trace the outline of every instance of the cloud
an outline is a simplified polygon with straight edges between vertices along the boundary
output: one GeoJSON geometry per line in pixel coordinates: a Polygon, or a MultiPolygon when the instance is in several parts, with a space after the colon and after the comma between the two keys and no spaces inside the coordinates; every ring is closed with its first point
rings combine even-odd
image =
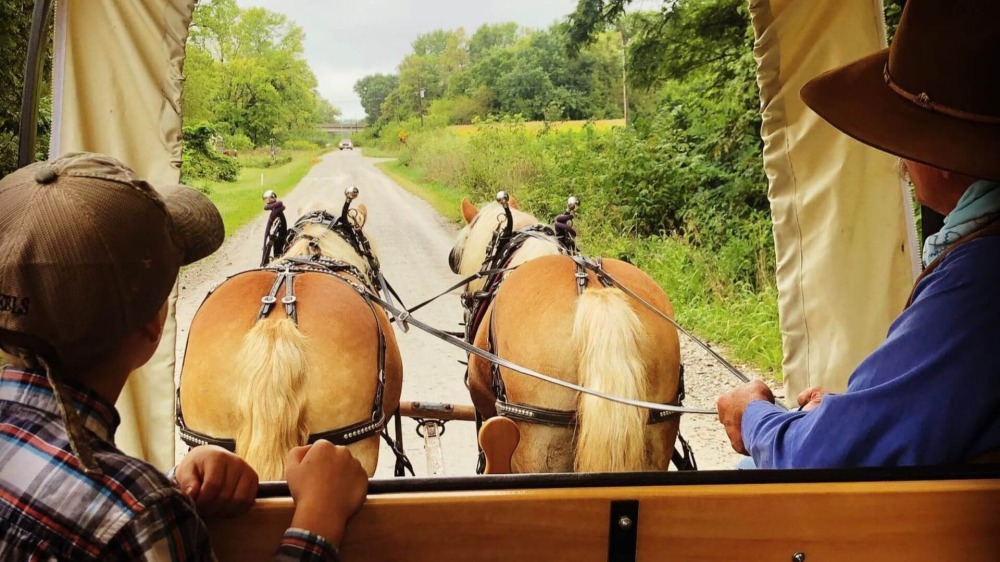
{"type": "Polygon", "coordinates": [[[360,77],[377,72],[393,72],[403,57],[411,51],[411,45],[418,35],[437,29],[452,29],[463,27],[469,35],[482,24],[513,21],[524,27],[544,28],[572,12],[578,0],[360,0],[353,2],[342,0],[236,0],[241,7],[259,6],[284,14],[306,31],[306,58],[318,79],[320,93],[341,110],[345,118],[359,118],[365,116],[352,86],[360,77]]]}

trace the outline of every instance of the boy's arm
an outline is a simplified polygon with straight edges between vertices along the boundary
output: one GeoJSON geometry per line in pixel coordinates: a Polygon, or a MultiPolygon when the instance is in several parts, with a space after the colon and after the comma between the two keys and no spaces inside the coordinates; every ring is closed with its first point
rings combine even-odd
{"type": "Polygon", "coordinates": [[[287,529],[275,557],[275,562],[293,562],[298,561],[321,562],[339,562],[340,559],[336,549],[322,537],[306,530],[292,527],[287,529]]]}
{"type": "Polygon", "coordinates": [[[164,488],[144,499],[145,507],[122,528],[108,543],[107,552],[101,559],[147,561],[163,561],[214,560],[206,527],[198,516],[190,499],[175,488],[164,488]]]}
{"type": "MultiPolygon", "coordinates": [[[[173,488],[168,488],[147,499],[146,507],[124,527],[108,542],[108,552],[101,558],[142,561],[195,561],[216,560],[210,545],[207,529],[197,514],[190,498],[173,488]]],[[[290,528],[286,532],[274,558],[275,562],[340,562],[336,550],[322,537],[301,529],[290,528]]]]}

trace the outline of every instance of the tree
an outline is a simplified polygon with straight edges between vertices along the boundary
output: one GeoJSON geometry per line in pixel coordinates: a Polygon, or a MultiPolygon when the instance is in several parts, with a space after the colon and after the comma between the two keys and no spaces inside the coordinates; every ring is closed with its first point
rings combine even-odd
{"type": "Polygon", "coordinates": [[[372,74],[364,77],[357,81],[353,88],[359,97],[361,104],[365,111],[368,124],[375,124],[381,116],[381,106],[392,91],[397,88],[399,81],[398,76],[393,74],[372,74]]]}
{"type": "MultiPolygon", "coordinates": [[[[24,74],[28,43],[32,18],[33,2],[22,0],[0,0],[0,177],[14,170],[17,164],[21,98],[24,85],[24,74]]],[[[51,47],[45,54],[44,82],[41,87],[42,94],[39,106],[38,136],[36,146],[36,158],[43,159],[47,156],[51,123],[51,89],[49,85],[51,69],[51,47]]]]}
{"type": "Polygon", "coordinates": [[[469,41],[468,49],[471,62],[475,63],[483,58],[492,50],[507,48],[516,42],[518,29],[518,25],[512,22],[496,24],[485,24],[477,29],[469,41]]]}
{"type": "Polygon", "coordinates": [[[335,122],[340,117],[341,113],[340,109],[332,105],[330,102],[323,98],[317,98],[312,122],[319,124],[327,124],[335,122]]]}
{"type": "Polygon", "coordinates": [[[244,134],[257,146],[310,134],[317,122],[335,119],[340,112],[317,94],[317,80],[304,58],[304,35],[303,29],[282,15],[262,8],[241,9],[231,0],[213,0],[199,3],[194,14],[188,48],[188,86],[185,93],[184,116],[188,122],[210,121],[223,134],[244,134]]]}

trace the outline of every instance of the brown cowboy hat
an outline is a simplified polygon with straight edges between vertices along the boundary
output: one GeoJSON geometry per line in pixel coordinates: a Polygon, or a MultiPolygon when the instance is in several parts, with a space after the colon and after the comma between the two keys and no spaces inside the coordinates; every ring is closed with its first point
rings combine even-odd
{"type": "Polygon", "coordinates": [[[869,145],[909,160],[983,179],[1000,180],[1000,28],[1000,0],[908,0],[891,47],[815,78],[806,84],[801,91],[802,100],[823,118],[845,133],[869,145]]]}

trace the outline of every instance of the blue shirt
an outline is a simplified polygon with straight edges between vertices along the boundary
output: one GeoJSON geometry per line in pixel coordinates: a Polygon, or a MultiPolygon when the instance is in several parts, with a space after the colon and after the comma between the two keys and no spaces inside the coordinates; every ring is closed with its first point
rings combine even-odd
{"type": "Polygon", "coordinates": [[[742,418],[742,437],[756,465],[761,468],[841,468],[846,467],[958,464],[1000,448],[1000,236],[982,236],[955,249],[917,284],[912,303],[890,327],[887,338],[850,376],[846,393],[826,395],[819,406],[810,412],[785,412],[767,401],[750,402],[742,418]]]}

